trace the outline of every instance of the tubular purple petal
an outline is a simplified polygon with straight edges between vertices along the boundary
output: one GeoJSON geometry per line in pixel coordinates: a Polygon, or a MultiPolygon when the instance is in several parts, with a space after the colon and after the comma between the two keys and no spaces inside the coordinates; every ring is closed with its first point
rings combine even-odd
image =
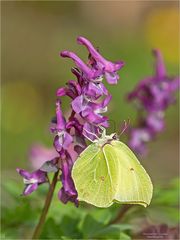
{"type": "Polygon", "coordinates": [[[70,80],[68,83],[69,88],[74,94],[74,96],[80,95],[82,90],[80,85],[75,81],[74,80],[70,80]]]}
{"type": "Polygon", "coordinates": [[[80,113],[86,109],[88,104],[88,101],[83,97],[85,96],[81,95],[77,97],[71,102],[71,105],[73,109],[76,113],[80,113]]]}
{"type": "Polygon", "coordinates": [[[91,123],[86,122],[84,125],[83,130],[83,134],[86,138],[92,140],[90,141],[94,141],[96,138],[97,140],[97,138],[99,134],[99,127],[91,123]]]}
{"type": "Polygon", "coordinates": [[[67,94],[67,88],[63,87],[62,87],[58,89],[56,93],[56,95],[61,97],[62,96],[68,95],[67,94]]]}
{"type": "Polygon", "coordinates": [[[101,105],[102,108],[106,107],[110,102],[112,98],[112,95],[109,94],[102,102],[101,105]]]}
{"type": "Polygon", "coordinates": [[[106,79],[109,84],[117,84],[117,83],[119,79],[119,75],[116,73],[112,73],[106,72],[105,75],[106,79]]]}
{"type": "Polygon", "coordinates": [[[32,178],[32,179],[36,179],[40,185],[41,182],[42,183],[46,182],[47,180],[46,176],[47,176],[45,172],[40,170],[41,169],[39,169],[35,171],[31,174],[32,178]]]}
{"type": "Polygon", "coordinates": [[[77,196],[75,195],[70,195],[65,191],[63,187],[59,190],[58,195],[59,200],[65,204],[69,201],[73,202],[74,203],[76,207],[78,207],[78,203],[79,205],[77,198],[77,196]]]}
{"type": "Polygon", "coordinates": [[[16,170],[22,177],[27,179],[31,179],[32,174],[25,170],[24,169],[16,168],[16,170]]]}
{"type": "Polygon", "coordinates": [[[76,205],[77,201],[77,193],[71,175],[72,164],[73,164],[70,156],[66,151],[65,153],[65,159],[62,159],[61,166],[62,176],[61,174],[61,179],[63,186],[59,192],[58,195],[59,198],[62,202],[67,203],[67,201],[71,201],[75,203],[76,205]]]}
{"type": "Polygon", "coordinates": [[[23,192],[23,195],[28,195],[35,191],[38,187],[38,184],[36,183],[32,184],[30,184],[26,186],[23,192]]]}
{"type": "Polygon", "coordinates": [[[101,83],[88,82],[90,83],[86,85],[84,89],[84,94],[86,95],[92,99],[94,99],[95,100],[104,95],[107,95],[108,93],[107,88],[106,90],[105,86],[101,83]]]}
{"type": "Polygon", "coordinates": [[[92,70],[74,53],[69,51],[64,51],[59,54],[63,57],[67,57],[70,58],[74,61],[76,65],[89,79],[93,79],[94,78],[94,74],[92,70]]]}
{"type": "Polygon", "coordinates": [[[69,145],[73,142],[73,138],[69,133],[65,132],[64,136],[64,140],[63,147],[64,149],[68,149],[69,145]]]}
{"type": "Polygon", "coordinates": [[[101,124],[102,124],[108,120],[108,117],[104,116],[102,116],[99,114],[97,114],[93,112],[90,110],[87,112],[86,113],[86,120],[87,118],[88,122],[96,124],[94,125],[101,124]]]}
{"type": "Polygon", "coordinates": [[[65,127],[66,121],[65,123],[65,118],[63,117],[60,105],[60,101],[58,99],[56,102],[56,116],[57,120],[56,129],[59,130],[63,130],[65,127]]]}
{"type": "Polygon", "coordinates": [[[104,70],[111,73],[112,72],[118,71],[119,70],[123,67],[124,63],[121,61],[114,63],[111,62],[107,60],[103,57],[100,54],[94,47],[91,43],[90,41],[83,37],[79,36],[77,39],[77,42],[82,45],[83,45],[87,48],[89,52],[96,61],[101,63],[104,68],[104,70]]]}
{"type": "Polygon", "coordinates": [[[156,59],[155,68],[155,70],[157,78],[161,78],[160,79],[166,76],[166,70],[163,59],[161,52],[157,49],[155,49],[154,48],[153,53],[156,59]]]}

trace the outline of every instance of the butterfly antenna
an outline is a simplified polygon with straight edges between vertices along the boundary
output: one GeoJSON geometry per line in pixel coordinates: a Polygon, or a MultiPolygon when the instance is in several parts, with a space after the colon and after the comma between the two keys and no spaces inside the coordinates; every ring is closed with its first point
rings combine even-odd
{"type": "Polygon", "coordinates": [[[124,120],[124,125],[123,125],[119,136],[121,136],[128,128],[130,124],[130,119],[126,120],[128,121],[124,120]]]}

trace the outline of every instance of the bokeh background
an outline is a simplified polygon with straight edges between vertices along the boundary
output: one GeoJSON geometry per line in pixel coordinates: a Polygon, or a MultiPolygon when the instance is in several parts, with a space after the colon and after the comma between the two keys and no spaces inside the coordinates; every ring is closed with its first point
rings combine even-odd
{"type": "MultiPolygon", "coordinates": [[[[158,48],[162,51],[169,75],[174,76],[178,75],[179,47],[179,22],[178,1],[32,1],[1,1],[1,66],[2,92],[1,157],[2,183],[6,185],[2,192],[2,198],[3,212],[2,217],[3,227],[2,240],[7,234],[7,239],[18,238],[24,239],[30,236],[40,214],[47,190],[46,186],[25,199],[19,196],[23,187],[22,179],[16,172],[16,167],[32,170],[32,165],[29,159],[29,152],[33,144],[39,143],[52,148],[53,137],[49,130],[51,119],[55,113],[56,88],[63,86],[73,76],[70,70],[73,64],[70,60],[59,58],[59,52],[66,49],[74,51],[85,60],[87,56],[86,49],[76,43],[77,36],[81,35],[87,38],[97,46],[105,57],[113,61],[120,59],[125,61],[126,65],[120,72],[120,80],[117,86],[107,86],[113,96],[108,113],[110,119],[115,122],[116,130],[124,120],[130,119],[132,125],[135,124],[137,115],[134,107],[125,100],[126,94],[132,90],[139,80],[154,73],[153,65],[154,60],[151,52],[152,48],[158,48]]],[[[149,144],[149,154],[141,160],[152,179],[156,191],[153,204],[143,214],[150,214],[151,223],[157,224],[166,223],[176,227],[177,219],[177,193],[178,183],[171,180],[178,176],[178,153],[179,149],[178,122],[178,95],[177,103],[169,108],[166,114],[166,130],[149,144]],[[169,190],[157,191],[159,183],[169,187],[169,190]]],[[[50,210],[43,235],[52,239],[61,235],[68,237],[77,236],[77,225],[84,217],[88,209],[97,220],[108,221],[114,210],[120,207],[101,210],[88,206],[77,209],[70,203],[66,207],[57,200],[57,189],[54,199],[54,203],[50,210]]],[[[96,228],[97,222],[92,221],[91,217],[87,217],[82,228],[86,232],[84,236],[92,237],[93,227],[87,227],[92,225],[96,228]]],[[[69,108],[69,102],[64,98],[63,107],[66,113],[69,108]]],[[[141,216],[141,222],[136,221],[136,229],[144,224],[145,220],[141,216]]],[[[135,216],[142,212],[142,208],[134,208],[135,216]]],[[[128,222],[132,220],[132,212],[130,212],[128,222]]],[[[110,128],[114,132],[114,123],[110,128]]]]}
{"type": "MultiPolygon", "coordinates": [[[[136,112],[131,104],[125,101],[126,94],[133,89],[137,82],[146,76],[153,74],[154,59],[151,53],[151,48],[159,48],[163,53],[168,73],[173,76],[178,74],[178,60],[179,46],[178,29],[179,25],[178,2],[173,1],[74,1],[2,1],[1,5],[2,21],[2,63],[1,68],[2,90],[2,171],[6,178],[13,177],[18,181],[22,181],[15,173],[16,166],[31,168],[28,158],[28,151],[33,143],[42,143],[48,147],[52,146],[53,137],[49,130],[50,121],[55,111],[55,93],[57,88],[64,85],[66,81],[73,78],[70,69],[74,64],[69,60],[60,58],[58,53],[62,50],[67,49],[77,52],[82,58],[87,59],[86,49],[76,43],[76,36],[81,35],[87,37],[98,47],[104,56],[112,60],[124,60],[126,65],[120,72],[121,79],[117,85],[108,87],[113,96],[108,116],[119,126],[124,119],[131,119],[131,124],[135,124],[136,112]]],[[[166,182],[172,177],[178,175],[178,104],[170,107],[166,115],[166,130],[153,142],[149,146],[149,155],[143,161],[154,181],[161,182],[166,182]]],[[[64,109],[68,112],[69,105],[65,99],[64,109]]]]}

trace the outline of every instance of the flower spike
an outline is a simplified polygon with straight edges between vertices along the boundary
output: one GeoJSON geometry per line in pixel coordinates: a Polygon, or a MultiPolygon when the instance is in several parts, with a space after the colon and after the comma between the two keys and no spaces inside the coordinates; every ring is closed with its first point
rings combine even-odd
{"type": "Polygon", "coordinates": [[[155,75],[150,77],[146,78],[139,83],[132,92],[128,94],[128,101],[136,100],[138,104],[138,109],[145,115],[140,116],[140,120],[138,125],[136,128],[132,128],[130,132],[129,141],[129,145],[133,150],[139,154],[145,154],[147,151],[146,147],[146,143],[155,138],[156,135],[163,130],[165,126],[164,119],[165,111],[169,106],[170,104],[174,103],[175,99],[174,94],[179,87],[180,80],[179,77],[168,77],[166,73],[165,67],[161,53],[159,50],[152,50],[155,57],[155,75]]]}

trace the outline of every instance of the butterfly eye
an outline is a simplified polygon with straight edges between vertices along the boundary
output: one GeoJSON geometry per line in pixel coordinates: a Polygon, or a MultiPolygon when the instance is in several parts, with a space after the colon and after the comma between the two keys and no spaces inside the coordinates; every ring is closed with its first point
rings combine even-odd
{"type": "Polygon", "coordinates": [[[114,140],[118,140],[118,137],[116,133],[115,133],[112,138],[114,140]]]}

